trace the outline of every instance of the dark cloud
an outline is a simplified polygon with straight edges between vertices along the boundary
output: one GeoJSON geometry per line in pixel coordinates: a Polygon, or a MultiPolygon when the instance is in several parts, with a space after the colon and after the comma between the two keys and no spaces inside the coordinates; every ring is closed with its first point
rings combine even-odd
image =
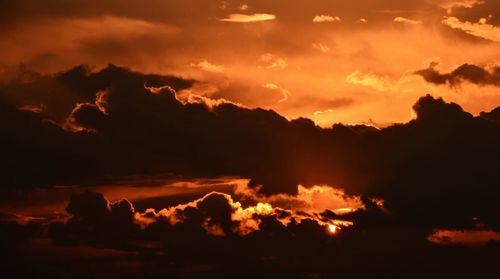
{"type": "MultiPolygon", "coordinates": [[[[92,275],[98,279],[112,275],[131,279],[139,275],[145,278],[174,277],[225,277],[237,275],[243,278],[259,276],[270,276],[299,278],[347,276],[358,277],[382,274],[386,277],[408,276],[408,270],[412,270],[411,278],[452,276],[488,276],[495,273],[495,255],[499,248],[497,243],[491,242],[483,247],[436,246],[424,240],[428,230],[415,226],[400,223],[398,217],[388,213],[367,200],[366,208],[341,217],[355,222],[355,226],[343,228],[333,235],[314,218],[309,218],[282,223],[283,218],[301,218],[297,213],[276,208],[269,212],[254,212],[246,217],[250,220],[258,221],[258,228],[247,234],[239,234],[234,231],[244,220],[238,220],[233,214],[252,207],[241,207],[229,195],[213,192],[198,200],[166,209],[161,211],[134,212],[133,206],[126,200],[111,203],[101,194],[94,192],[85,192],[72,197],[67,209],[72,215],[70,219],[62,223],[53,223],[50,228],[50,236],[58,248],[50,248],[51,257],[34,259],[21,252],[5,261],[10,264],[5,271],[14,271],[21,276],[45,274],[63,277],[75,273],[78,278],[92,275]],[[88,247],[96,252],[90,257],[80,251],[73,249],[69,260],[62,251],[70,247],[88,247]],[[17,257],[24,255],[24,268],[15,270],[21,263],[17,257]],[[136,224],[149,219],[144,227],[136,224]],[[122,212],[114,216],[114,210],[122,212]],[[33,260],[41,264],[31,264],[33,260]],[[123,254],[116,251],[128,251],[123,254]]],[[[320,215],[327,220],[340,217],[328,211],[320,215]]],[[[32,249],[41,247],[32,244],[32,249]]]]}
{"type": "Polygon", "coordinates": [[[143,83],[149,86],[159,86],[168,85],[177,90],[185,89],[191,86],[194,81],[190,80],[184,80],[177,77],[152,74],[144,74],[131,71],[127,69],[111,65],[97,71],[93,71],[89,66],[84,65],[80,65],[69,70],[49,76],[43,76],[35,72],[31,71],[24,66],[19,67],[14,76],[0,86],[0,95],[4,100],[9,101],[11,105],[19,107],[26,106],[38,106],[42,105],[43,112],[50,118],[59,122],[63,122],[78,103],[94,102],[97,93],[112,86],[122,80],[133,80],[137,83],[143,83]]]}
{"type": "MultiPolygon", "coordinates": [[[[290,121],[270,110],[244,108],[230,103],[206,104],[180,102],[176,96],[176,89],[188,86],[190,82],[168,77],[152,77],[114,67],[92,74],[69,74],[76,70],[51,77],[41,77],[51,84],[68,75],[77,77],[64,79],[66,87],[82,90],[89,100],[75,106],[62,126],[51,120],[49,109],[46,114],[17,109],[6,103],[2,104],[2,161],[4,189],[43,186],[82,184],[136,175],[151,176],[170,174],[198,177],[238,176],[252,179],[250,185],[266,195],[282,193],[296,194],[299,183],[306,186],[326,184],[345,189],[345,193],[385,199],[388,210],[401,217],[401,222],[417,223],[424,228],[469,228],[474,226],[473,218],[478,218],[489,228],[498,228],[499,224],[495,215],[500,209],[496,199],[500,182],[497,174],[495,158],[500,157],[500,130],[497,121],[492,121],[496,111],[475,118],[460,107],[426,95],[413,106],[418,118],[407,123],[392,126],[380,130],[362,125],[352,126],[337,124],[327,129],[318,127],[309,119],[300,118],[290,121]]],[[[24,91],[24,82],[11,87],[24,91]]],[[[17,91],[6,89],[6,96],[10,96],[17,91]]]]}
{"type": "Polygon", "coordinates": [[[431,65],[426,69],[416,71],[415,74],[422,76],[427,82],[433,83],[438,85],[442,85],[446,84],[452,87],[456,87],[460,85],[464,82],[468,82],[482,86],[489,85],[500,87],[500,67],[495,66],[490,70],[471,64],[464,64],[449,73],[441,73],[435,69],[438,63],[431,63],[431,65]]]}

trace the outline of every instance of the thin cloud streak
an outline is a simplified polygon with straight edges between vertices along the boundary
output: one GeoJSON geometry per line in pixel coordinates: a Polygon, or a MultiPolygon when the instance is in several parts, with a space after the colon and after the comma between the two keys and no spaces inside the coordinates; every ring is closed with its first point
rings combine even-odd
{"type": "Polygon", "coordinates": [[[231,14],[226,18],[221,19],[219,20],[225,22],[244,23],[260,22],[267,21],[271,21],[276,19],[276,16],[272,14],[261,13],[257,13],[255,14],[248,14],[250,15],[244,14],[231,14]]]}

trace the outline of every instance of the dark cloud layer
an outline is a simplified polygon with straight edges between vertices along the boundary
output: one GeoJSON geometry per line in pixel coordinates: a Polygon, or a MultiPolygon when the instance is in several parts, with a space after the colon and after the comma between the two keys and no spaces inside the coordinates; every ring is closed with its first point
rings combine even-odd
{"type": "MultiPolygon", "coordinates": [[[[18,246],[12,244],[12,240],[35,235],[41,229],[33,229],[33,224],[23,225],[2,221],[3,235],[0,244],[7,244],[1,252],[11,256],[3,258],[4,272],[15,272],[18,277],[45,276],[85,278],[94,277],[150,278],[179,277],[185,278],[228,277],[248,278],[263,277],[312,278],[329,278],[344,276],[357,278],[368,276],[375,278],[412,278],[452,276],[488,276],[495,273],[495,262],[499,247],[497,242],[491,241],[483,247],[435,246],[424,239],[429,231],[418,226],[405,224],[373,203],[366,201],[366,208],[340,217],[356,223],[331,235],[326,228],[312,218],[291,221],[284,225],[280,220],[292,216],[292,212],[275,208],[270,212],[254,212],[246,216],[248,220],[258,221],[258,227],[247,234],[239,234],[234,230],[243,223],[232,216],[241,208],[228,195],[214,192],[194,202],[170,208],[164,212],[147,211],[143,213],[136,212],[132,204],[126,200],[110,202],[101,194],[94,192],[84,192],[72,197],[66,209],[72,216],[66,221],[49,224],[49,235],[56,247],[48,252],[53,254],[45,258],[32,258],[23,253],[18,246]],[[84,251],[73,248],[70,259],[63,252],[71,247],[93,247],[94,253],[90,256],[84,254],[79,257],[74,255],[84,251]],[[145,227],[139,224],[149,218],[145,227]],[[25,232],[22,237],[14,232],[25,232]]],[[[324,221],[339,217],[328,210],[319,215],[324,221]]]]}
{"type": "Polygon", "coordinates": [[[488,85],[500,87],[500,67],[494,67],[490,70],[471,64],[464,64],[449,73],[441,73],[435,69],[438,63],[433,63],[426,69],[417,71],[414,73],[421,76],[428,82],[440,85],[448,85],[452,87],[456,87],[460,85],[464,82],[468,82],[482,86],[488,85]]]}
{"type": "Polygon", "coordinates": [[[500,155],[500,130],[495,111],[476,117],[463,111],[460,106],[427,96],[421,98],[414,106],[417,118],[405,124],[396,125],[379,130],[362,125],[352,126],[337,124],[328,129],[319,128],[310,120],[301,118],[290,121],[272,111],[260,109],[250,109],[223,102],[215,106],[202,103],[183,103],[176,98],[175,89],[188,87],[191,82],[173,78],[143,75],[112,66],[97,73],[88,73],[80,67],[53,77],[41,77],[1,89],[8,98],[29,92],[52,93],[53,84],[58,85],[62,79],[66,88],[81,91],[87,102],[67,93],[74,107],[63,124],[54,123],[48,104],[46,112],[35,112],[18,108],[28,104],[19,98],[17,103],[2,102],[1,118],[2,180],[4,189],[92,183],[108,179],[138,175],[152,176],[168,174],[203,177],[236,176],[251,178],[251,187],[257,187],[262,194],[297,193],[297,185],[327,184],[345,189],[347,193],[384,199],[389,210],[406,222],[429,228],[469,228],[474,226],[473,218],[478,218],[488,227],[498,229],[500,224],[496,215],[500,210],[497,198],[500,184],[496,160],[500,155]]]}

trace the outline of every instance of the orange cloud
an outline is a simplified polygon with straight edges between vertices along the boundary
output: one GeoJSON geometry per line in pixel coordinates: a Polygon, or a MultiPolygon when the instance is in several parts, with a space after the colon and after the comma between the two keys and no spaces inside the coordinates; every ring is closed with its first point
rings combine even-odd
{"type": "Polygon", "coordinates": [[[428,2],[432,4],[440,7],[446,9],[448,14],[452,13],[453,9],[458,8],[472,8],[475,6],[486,3],[482,0],[427,0],[428,2]]]}
{"type": "Polygon", "coordinates": [[[257,13],[255,14],[248,15],[242,14],[231,14],[226,18],[220,19],[220,21],[229,22],[241,23],[245,23],[258,22],[275,20],[276,16],[272,14],[261,13],[257,13]]]}
{"type": "Polygon", "coordinates": [[[341,18],[337,16],[323,15],[318,15],[314,17],[313,20],[314,23],[333,22],[340,22],[341,20],[341,18]]]}
{"type": "MultiPolygon", "coordinates": [[[[286,227],[291,222],[296,222],[300,223],[303,220],[312,220],[327,229],[333,225],[337,229],[353,225],[351,221],[333,220],[329,220],[313,215],[306,215],[294,210],[287,210],[275,207],[266,202],[260,202],[253,206],[244,207],[240,202],[234,201],[230,195],[218,192],[212,192],[197,200],[187,203],[168,208],[165,208],[157,212],[153,209],[148,209],[144,213],[136,212],[134,215],[134,222],[144,229],[155,222],[160,221],[165,221],[172,225],[187,222],[194,210],[199,210],[202,218],[204,219],[200,226],[209,234],[216,236],[226,236],[229,232],[225,230],[222,223],[232,222],[231,228],[231,232],[243,236],[258,230],[261,222],[261,217],[268,216],[272,216],[286,227]],[[224,216],[220,215],[228,213],[230,220],[223,220],[224,216]],[[221,208],[225,208],[231,212],[220,212],[221,208]],[[213,216],[215,212],[219,215],[213,216]],[[189,214],[185,213],[188,210],[189,214]]],[[[317,189],[312,190],[317,192],[317,189]]]]}
{"type": "Polygon", "coordinates": [[[346,82],[352,84],[356,85],[360,85],[370,87],[379,91],[384,91],[388,90],[391,86],[387,78],[378,76],[374,74],[370,74],[364,73],[360,71],[355,71],[347,76],[346,78],[346,82]]]}
{"type": "Polygon", "coordinates": [[[500,232],[489,230],[466,230],[462,231],[456,230],[437,230],[427,238],[431,242],[438,244],[445,244],[449,245],[456,244],[461,244],[470,246],[474,246],[483,245],[487,242],[491,240],[500,241],[500,232]]]}
{"type": "Polygon", "coordinates": [[[422,23],[421,21],[410,19],[403,17],[396,17],[395,19],[394,17],[394,22],[407,24],[414,25],[418,25],[422,23]]]}
{"type": "Polygon", "coordinates": [[[225,69],[223,66],[214,64],[209,62],[205,59],[199,62],[195,64],[196,63],[191,64],[191,67],[195,67],[203,70],[208,72],[217,73],[222,73],[226,70],[225,69]]]}
{"type": "Polygon", "coordinates": [[[270,53],[267,53],[260,56],[259,60],[262,64],[262,66],[258,66],[261,68],[270,69],[276,68],[281,69],[285,69],[288,65],[287,61],[285,58],[277,57],[277,56],[270,53]]]}
{"type": "Polygon", "coordinates": [[[290,95],[290,93],[288,90],[281,87],[274,83],[267,83],[263,85],[264,88],[281,92],[281,93],[283,97],[277,102],[286,102],[288,99],[290,95]]]}
{"type": "Polygon", "coordinates": [[[455,17],[445,17],[442,23],[454,29],[461,30],[466,33],[474,36],[497,42],[500,42],[500,28],[491,24],[487,24],[488,18],[481,18],[478,22],[474,23],[466,21],[464,22],[455,17]]]}

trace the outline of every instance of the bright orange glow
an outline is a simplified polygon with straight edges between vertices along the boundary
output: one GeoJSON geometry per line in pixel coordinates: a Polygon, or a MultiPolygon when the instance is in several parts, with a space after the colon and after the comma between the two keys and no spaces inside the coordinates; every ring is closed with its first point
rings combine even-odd
{"type": "Polygon", "coordinates": [[[337,226],[336,226],[332,224],[331,224],[329,225],[328,226],[328,231],[332,234],[336,233],[337,229],[337,226]]]}

